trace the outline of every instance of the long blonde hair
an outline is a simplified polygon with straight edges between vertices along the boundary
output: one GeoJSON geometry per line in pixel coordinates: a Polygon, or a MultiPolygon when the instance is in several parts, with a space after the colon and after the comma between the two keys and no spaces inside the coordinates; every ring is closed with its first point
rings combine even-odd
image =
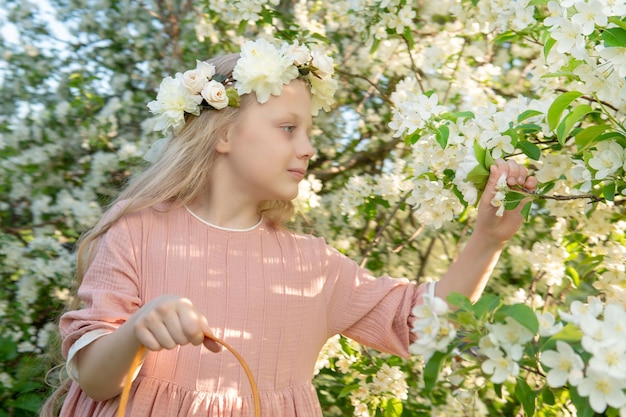
{"type": "MultiPolygon", "coordinates": [[[[83,234],[77,242],[77,268],[72,297],[67,309],[72,310],[79,308],[79,299],[75,295],[91,262],[96,241],[110,229],[124,215],[166,202],[171,203],[168,207],[175,208],[190,203],[211,186],[211,173],[218,154],[216,147],[218,138],[225,133],[232,124],[236,123],[241,112],[251,100],[255,100],[254,93],[241,96],[241,108],[227,107],[221,110],[203,110],[199,116],[188,115],[183,131],[169,139],[159,158],[130,180],[126,187],[111,204],[98,223],[91,229],[83,234]],[[109,213],[112,207],[123,201],[124,207],[113,215],[109,213]]],[[[293,215],[293,205],[291,201],[265,201],[260,204],[258,210],[270,224],[276,227],[283,226],[293,215]]],[[[40,417],[53,417],[58,415],[62,400],[69,388],[71,381],[66,377],[41,408],[40,417]]],[[[230,54],[207,61],[215,65],[217,74],[230,75],[240,54],[230,54]]]]}

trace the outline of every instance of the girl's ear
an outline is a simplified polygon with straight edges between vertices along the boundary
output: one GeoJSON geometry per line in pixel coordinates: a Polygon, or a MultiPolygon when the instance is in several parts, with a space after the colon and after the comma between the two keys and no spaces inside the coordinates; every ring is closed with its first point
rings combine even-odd
{"type": "Polygon", "coordinates": [[[222,154],[226,154],[230,152],[232,141],[232,130],[233,129],[229,128],[223,132],[218,139],[216,147],[217,152],[222,154]]]}

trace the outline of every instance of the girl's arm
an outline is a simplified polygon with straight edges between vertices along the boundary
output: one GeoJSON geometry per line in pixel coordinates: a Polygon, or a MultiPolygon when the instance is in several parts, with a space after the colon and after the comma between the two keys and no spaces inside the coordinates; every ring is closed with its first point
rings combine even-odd
{"type": "Polygon", "coordinates": [[[213,352],[221,351],[221,346],[210,339],[205,339],[205,335],[212,334],[206,319],[192,304],[189,300],[175,295],[165,295],[152,300],[140,309],[115,331],[94,341],[77,353],[77,364],[80,388],[95,401],[107,400],[121,393],[125,379],[133,359],[142,344],[150,350],[172,349],[179,345],[193,344],[198,345],[202,343],[213,352]]]}
{"type": "Polygon", "coordinates": [[[526,168],[520,166],[514,161],[497,160],[495,164],[490,168],[490,176],[479,204],[477,221],[475,230],[457,259],[436,286],[435,295],[444,299],[452,292],[457,292],[467,296],[474,302],[479,298],[497,262],[506,242],[515,234],[523,222],[520,212],[524,204],[520,204],[515,210],[506,210],[502,217],[496,216],[496,208],[491,205],[491,201],[494,195],[497,181],[503,175],[507,175],[507,182],[509,186],[518,185],[531,192],[535,189],[537,182],[536,178],[528,175],[526,168]]]}

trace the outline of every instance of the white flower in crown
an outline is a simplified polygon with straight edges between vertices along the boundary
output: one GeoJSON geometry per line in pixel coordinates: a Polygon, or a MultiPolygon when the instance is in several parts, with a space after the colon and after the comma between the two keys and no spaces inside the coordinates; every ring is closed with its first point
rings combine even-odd
{"type": "Polygon", "coordinates": [[[308,80],[311,86],[312,100],[312,114],[316,117],[320,108],[328,112],[334,101],[334,94],[337,88],[337,82],[334,78],[321,79],[310,73],[308,80]]]}
{"type": "Polygon", "coordinates": [[[229,103],[229,99],[226,92],[226,89],[223,84],[214,80],[212,80],[205,84],[200,93],[206,102],[212,107],[218,110],[225,108],[229,103]]]}
{"type": "Polygon", "coordinates": [[[309,50],[309,48],[304,45],[300,45],[298,41],[294,41],[292,45],[286,44],[283,45],[283,53],[288,56],[291,56],[293,60],[293,64],[299,67],[308,64],[311,59],[311,53],[309,50]]]}
{"type": "Polygon", "coordinates": [[[171,127],[176,134],[185,125],[185,113],[197,115],[200,113],[200,105],[203,99],[202,96],[191,93],[185,86],[183,82],[183,74],[177,73],[174,78],[168,76],[161,82],[156,100],[149,103],[148,107],[152,113],[156,115],[153,130],[167,132],[171,127]]]}
{"type": "Polygon", "coordinates": [[[281,95],[283,85],[287,84],[299,76],[298,68],[294,64],[293,57],[285,54],[263,38],[256,41],[249,41],[244,44],[241,51],[241,57],[238,61],[233,71],[233,77],[236,81],[235,88],[240,95],[255,92],[259,103],[266,103],[271,95],[281,95]]]}
{"type": "Polygon", "coordinates": [[[215,66],[212,64],[197,60],[196,63],[196,69],[186,71],[183,75],[183,81],[186,88],[195,94],[200,93],[203,89],[208,80],[211,80],[215,74],[215,66]]]}

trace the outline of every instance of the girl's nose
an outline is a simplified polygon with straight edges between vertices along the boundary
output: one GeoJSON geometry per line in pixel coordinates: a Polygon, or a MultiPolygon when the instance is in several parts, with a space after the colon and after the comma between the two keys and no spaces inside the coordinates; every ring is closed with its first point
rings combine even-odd
{"type": "Polygon", "coordinates": [[[315,153],[315,149],[312,145],[309,136],[305,134],[299,142],[297,151],[298,153],[298,157],[308,159],[312,158],[315,153]]]}

